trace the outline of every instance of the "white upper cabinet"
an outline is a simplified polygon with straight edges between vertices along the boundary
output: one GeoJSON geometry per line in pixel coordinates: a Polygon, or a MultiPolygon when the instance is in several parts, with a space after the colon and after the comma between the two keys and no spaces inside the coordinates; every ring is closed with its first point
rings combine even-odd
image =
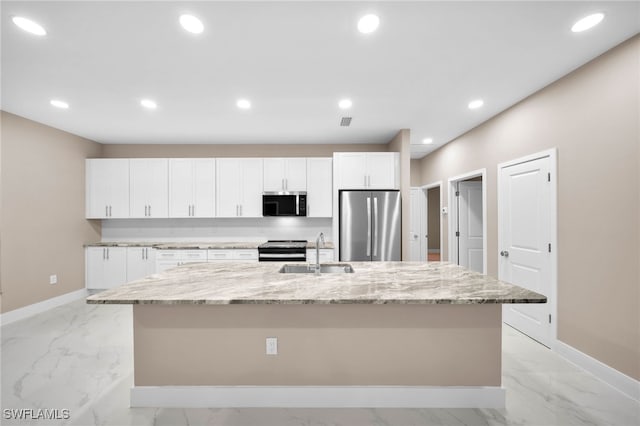
{"type": "Polygon", "coordinates": [[[130,179],[129,191],[130,207],[130,218],[164,218],[168,217],[168,159],[130,159],[129,163],[130,167],[129,173],[130,179]]]}
{"type": "Polygon", "coordinates": [[[306,160],[307,180],[307,217],[332,217],[332,180],[333,176],[332,169],[332,158],[309,158],[306,160]]]}
{"type": "Polygon", "coordinates": [[[400,182],[399,157],[399,153],[393,152],[372,152],[368,153],[334,153],[334,166],[336,169],[337,189],[370,189],[374,190],[381,189],[399,189],[400,182]]]}
{"type": "Polygon", "coordinates": [[[264,158],[264,191],[307,191],[307,163],[305,158],[264,158]]]}
{"type": "Polygon", "coordinates": [[[218,217],[262,217],[263,168],[263,158],[218,158],[216,162],[216,204],[218,217]]]}
{"type": "Polygon", "coordinates": [[[200,159],[169,159],[169,217],[176,218],[199,217],[215,217],[215,158],[202,158],[200,159]]]}
{"type": "Polygon", "coordinates": [[[129,159],[86,159],[86,218],[125,218],[129,216],[129,159]]]}

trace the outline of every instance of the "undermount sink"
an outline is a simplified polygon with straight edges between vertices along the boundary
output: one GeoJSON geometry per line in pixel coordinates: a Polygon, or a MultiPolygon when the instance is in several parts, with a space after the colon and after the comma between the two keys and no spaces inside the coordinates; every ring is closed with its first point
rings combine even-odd
{"type": "MultiPolygon", "coordinates": [[[[297,264],[285,264],[280,268],[279,273],[315,273],[316,271],[315,265],[297,264]]],[[[354,270],[351,265],[347,264],[321,264],[319,272],[321,273],[353,273],[354,270]]]]}

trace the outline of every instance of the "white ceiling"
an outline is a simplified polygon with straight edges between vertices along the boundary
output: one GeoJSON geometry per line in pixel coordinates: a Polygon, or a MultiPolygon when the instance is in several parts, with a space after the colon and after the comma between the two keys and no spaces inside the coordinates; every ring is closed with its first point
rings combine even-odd
{"type": "Polygon", "coordinates": [[[402,128],[411,129],[412,157],[417,159],[479,124],[640,31],[640,2],[257,2],[2,2],[2,109],[104,143],[386,143],[402,128]],[[576,35],[569,30],[576,20],[597,10],[606,13],[605,21],[591,30],[576,35]],[[17,28],[10,19],[17,14],[39,22],[49,34],[38,38],[17,28]],[[380,30],[367,36],[356,31],[357,19],[369,11],[380,15],[380,30]],[[182,13],[193,13],[203,21],[206,30],[199,36],[185,32],[177,21],[182,13]],[[249,111],[238,111],[234,102],[241,97],[250,98],[254,107],[249,111]],[[345,96],[353,99],[353,107],[347,114],[338,109],[337,101],[345,96]],[[144,96],[158,101],[157,111],[141,109],[139,102],[144,96]],[[69,102],[69,110],[58,110],[48,104],[53,97],[69,102]],[[467,109],[469,100],[483,98],[486,106],[478,110],[467,109]],[[350,128],[339,127],[339,119],[345,115],[354,117],[350,128]],[[433,137],[434,145],[420,145],[424,137],[433,137]]]}

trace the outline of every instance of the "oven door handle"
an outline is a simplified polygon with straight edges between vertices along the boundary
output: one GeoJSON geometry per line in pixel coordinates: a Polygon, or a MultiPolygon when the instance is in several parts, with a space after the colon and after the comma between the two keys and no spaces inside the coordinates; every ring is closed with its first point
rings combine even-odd
{"type": "Polygon", "coordinates": [[[307,253],[260,253],[259,256],[261,258],[296,258],[305,257],[307,253]]]}

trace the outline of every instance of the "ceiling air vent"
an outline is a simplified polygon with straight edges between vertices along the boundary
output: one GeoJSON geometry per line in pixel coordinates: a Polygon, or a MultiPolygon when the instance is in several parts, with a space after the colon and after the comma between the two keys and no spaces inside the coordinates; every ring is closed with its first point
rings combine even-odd
{"type": "Polygon", "coordinates": [[[340,126],[346,127],[350,126],[352,119],[352,117],[342,117],[340,122],[340,126]]]}

